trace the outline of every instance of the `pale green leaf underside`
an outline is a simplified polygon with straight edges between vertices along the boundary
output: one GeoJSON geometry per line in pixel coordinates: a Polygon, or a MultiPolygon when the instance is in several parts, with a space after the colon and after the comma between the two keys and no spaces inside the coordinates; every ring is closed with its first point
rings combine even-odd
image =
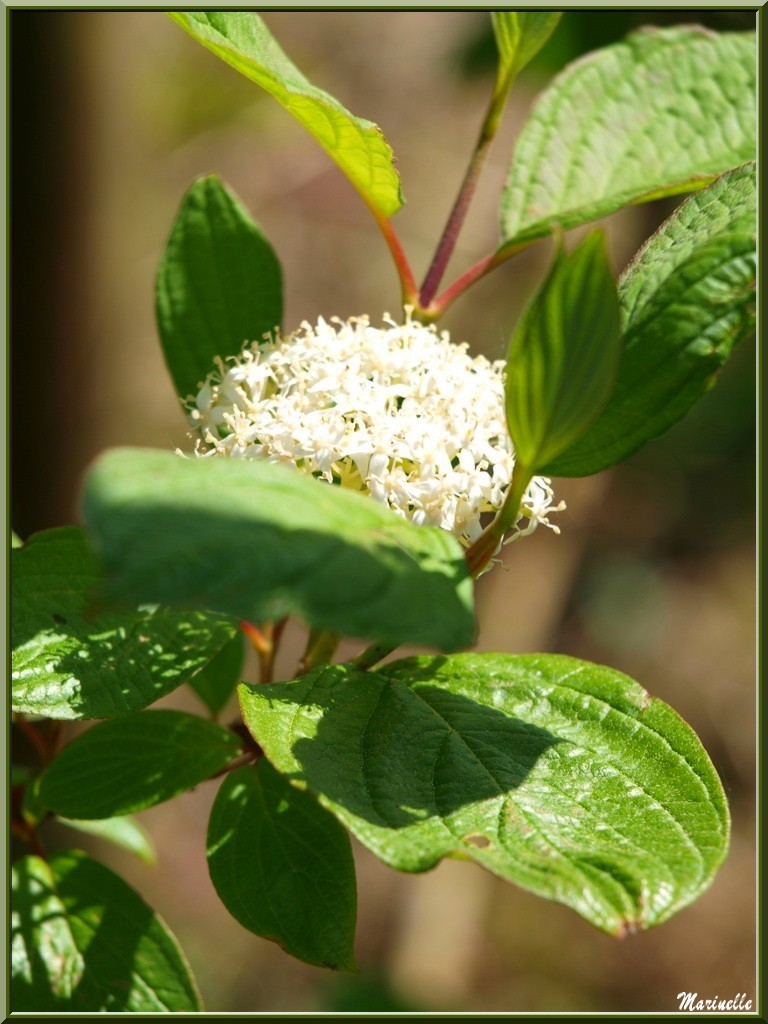
{"type": "Polygon", "coordinates": [[[314,965],[346,970],[355,970],[353,947],[356,912],[355,875],[349,837],[344,827],[309,794],[293,787],[263,759],[258,765],[241,768],[229,774],[221,786],[212,809],[207,838],[207,854],[211,879],[221,900],[233,916],[248,930],[279,943],[292,956],[314,965]]]}
{"type": "Polygon", "coordinates": [[[200,43],[246,77],[267,91],[312,134],[359,191],[368,204],[385,216],[393,215],[402,205],[399,177],[394,167],[394,157],[378,126],[369,121],[354,116],[331,95],[311,84],[287,57],[258,15],[248,11],[173,12],[169,15],[200,43]]]}
{"type": "Polygon", "coordinates": [[[256,688],[240,686],[241,705],[250,730],[276,768],[298,784],[309,787],[369,849],[388,864],[404,871],[424,871],[446,856],[464,856],[535,893],[570,906],[602,930],[615,934],[655,926],[695,899],[711,881],[726,852],[729,826],[727,808],[718,777],[694,733],[672,710],[619,672],[562,656],[466,655],[449,658],[411,658],[368,673],[341,666],[325,668],[294,682],[256,688]]]}
{"type": "Polygon", "coordinates": [[[280,264],[268,240],[237,197],[212,174],[196,180],[184,196],[159,266],[156,281],[156,316],[164,357],[180,400],[196,395],[199,386],[215,368],[215,359],[239,354],[247,343],[260,343],[266,333],[272,333],[282,322],[282,280],[280,264]]]}
{"type": "Polygon", "coordinates": [[[548,235],[554,222],[565,229],[608,215],[625,205],[702,187],[720,174],[755,158],[756,41],[753,33],[715,34],[700,28],[646,29],[632,34],[624,42],[592,53],[563,71],[539,99],[519,137],[502,203],[502,235],[506,245],[548,235]]]}
{"type": "Polygon", "coordinates": [[[624,339],[615,388],[605,408],[580,439],[544,468],[549,475],[580,476],[595,473],[623,459],[678,421],[713,383],[715,374],[753,327],[756,266],[756,219],[755,164],[750,164],[726,174],[681,205],[643,247],[621,277],[619,287],[624,339]]]}
{"type": "Polygon", "coordinates": [[[14,1012],[132,1012],[136,1013],[195,1012],[203,1009],[188,964],[167,926],[125,882],[107,868],[77,851],[51,853],[47,862],[36,856],[27,856],[13,864],[11,941],[12,947],[11,999],[14,1012]]]}
{"type": "Polygon", "coordinates": [[[41,801],[56,813],[72,818],[97,819],[134,812],[157,804],[185,792],[227,766],[241,751],[241,742],[234,733],[214,723],[190,714],[166,709],[153,709],[96,725],[70,742],[47,767],[40,779],[38,794],[41,801]]]}
{"type": "Polygon", "coordinates": [[[80,528],[64,527],[38,533],[12,553],[12,710],[60,719],[87,718],[111,718],[146,706],[192,677],[223,647],[235,631],[234,624],[221,616],[176,612],[154,607],[141,607],[136,610],[99,612],[96,601],[103,579],[100,567],[80,528]]]}
{"type": "Polygon", "coordinates": [[[109,593],[118,598],[211,609],[256,622],[297,614],[310,624],[353,636],[374,638],[394,644],[411,641],[453,650],[473,642],[472,585],[460,545],[449,533],[433,527],[416,527],[367,497],[312,479],[296,469],[259,460],[183,459],[169,452],[117,448],[102,457],[91,472],[86,486],[85,517],[110,574],[109,593]]]}
{"type": "Polygon", "coordinates": [[[150,836],[136,819],[128,815],[98,820],[78,820],[59,817],[58,823],[69,828],[103,840],[131,852],[147,865],[154,865],[157,859],[155,850],[150,836]]]}

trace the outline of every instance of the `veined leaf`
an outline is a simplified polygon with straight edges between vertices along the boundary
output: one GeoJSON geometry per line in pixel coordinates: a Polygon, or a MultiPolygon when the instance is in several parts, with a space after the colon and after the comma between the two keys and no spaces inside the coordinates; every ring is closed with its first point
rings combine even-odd
{"type": "Polygon", "coordinates": [[[156,316],[165,359],[180,400],[194,396],[203,380],[215,368],[214,359],[239,354],[248,342],[260,342],[265,334],[280,326],[282,318],[282,281],[280,265],[270,243],[235,195],[212,174],[197,180],[189,189],[182,202],[159,267],[156,282],[156,316]]]}
{"type": "Polygon", "coordinates": [[[558,76],[540,98],[519,137],[502,204],[502,236],[506,247],[548,235],[555,223],[565,230],[609,214],[627,205],[703,187],[720,174],[755,158],[756,46],[754,33],[715,34],[701,28],[644,29],[629,36],[624,42],[600,50],[576,62],[558,76]]]}
{"type": "Polygon", "coordinates": [[[611,393],[620,354],[619,315],[616,288],[609,268],[602,234],[593,233],[568,255],[559,254],[550,273],[524,313],[512,336],[506,368],[506,415],[518,462],[533,474],[574,442],[601,410],[611,393]]]}
{"type": "Polygon", "coordinates": [[[367,203],[382,215],[391,217],[402,204],[399,177],[394,167],[394,157],[379,128],[371,122],[354,116],[331,95],[311,84],[286,56],[259,16],[249,11],[195,11],[191,12],[171,12],[170,16],[196,40],[242,74],[268,92],[312,134],[359,191],[367,203]]]}
{"type": "Polygon", "coordinates": [[[324,667],[294,682],[239,689],[246,725],[274,766],[297,785],[309,788],[379,859],[402,871],[426,871],[446,856],[466,857],[537,894],[567,904],[604,931],[619,935],[660,923],[694,900],[710,883],[725,854],[729,829],[727,806],[717,774],[693,731],[668,707],[621,673],[561,655],[468,655],[408,658],[371,673],[345,666],[324,667]]]}
{"type": "Polygon", "coordinates": [[[36,856],[26,856],[12,866],[12,966],[11,999],[14,1012],[198,1012],[203,1007],[184,955],[164,922],[121,878],[80,851],[51,853],[47,862],[36,856]]]}
{"type": "Polygon", "coordinates": [[[37,533],[12,554],[12,710],[59,719],[88,718],[111,718],[146,706],[192,677],[227,643],[237,628],[225,617],[197,612],[181,613],[145,606],[128,611],[97,612],[95,600],[103,581],[102,570],[81,529],[69,526],[37,533]]]}
{"type": "Polygon", "coordinates": [[[474,632],[471,582],[459,542],[438,528],[414,526],[365,496],[317,481],[292,468],[259,460],[183,459],[169,452],[119,449],[103,455],[88,476],[84,514],[110,574],[108,593],[123,600],[153,601],[222,611],[252,622],[273,621],[295,613],[311,624],[354,636],[370,637],[394,644],[408,641],[452,649],[471,643],[474,632]]]}
{"type": "Polygon", "coordinates": [[[597,472],[623,459],[677,422],[712,385],[717,372],[753,327],[756,260],[755,164],[750,164],[726,174],[680,206],[643,247],[618,281],[624,339],[615,388],[606,406],[584,435],[544,468],[549,475],[580,476],[597,472]]]}
{"type": "Polygon", "coordinates": [[[216,891],[231,914],[248,930],[279,943],[290,954],[306,962],[335,969],[355,970],[353,947],[356,911],[355,873],[348,833],[310,794],[295,789],[263,759],[254,767],[245,767],[228,774],[218,792],[209,823],[207,849],[209,869],[216,891]]]}
{"type": "Polygon", "coordinates": [[[134,812],[170,799],[189,790],[229,764],[243,748],[239,738],[229,730],[196,716],[166,709],[154,709],[96,725],[70,742],[45,769],[39,783],[39,799],[56,813],[75,819],[99,819],[134,812]]]}

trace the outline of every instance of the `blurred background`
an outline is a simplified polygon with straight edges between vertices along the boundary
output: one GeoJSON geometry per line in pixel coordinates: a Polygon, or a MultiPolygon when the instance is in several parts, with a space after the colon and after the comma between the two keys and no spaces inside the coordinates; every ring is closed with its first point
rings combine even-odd
{"type": "MultiPolygon", "coordinates": [[[[356,845],[359,887],[358,976],[336,976],[298,963],[229,918],[209,884],[203,839],[215,784],[141,815],[161,854],[153,870],[93,841],[89,848],[123,874],[167,920],[188,954],[209,1011],[665,1011],[677,1008],[677,992],[755,997],[755,351],[747,341],[724,371],[717,386],[684,422],[613,471],[583,481],[556,481],[556,494],[568,502],[560,538],[545,529],[507,550],[507,566],[484,577],[479,587],[480,650],[553,650],[608,664],[636,678],[693,724],[725,783],[733,817],[732,852],[708,894],[653,932],[619,941],[601,935],[567,909],[538,899],[465,863],[446,863],[424,876],[398,876],[356,845]]],[[[361,199],[321,149],[275,102],[195,43],[162,13],[15,11],[11,13],[12,219],[12,525],[20,535],[78,520],[78,491],[85,467],[107,445],[189,446],[184,422],[163,364],[153,322],[153,276],[179,202],[194,177],[215,170],[238,192],[270,239],[284,265],[287,327],[321,316],[398,313],[398,284],[385,247],[361,199]]],[[[378,122],[394,149],[408,202],[394,222],[419,278],[424,273],[461,179],[494,79],[494,47],[487,14],[480,12],[268,12],[264,18],[286,51],[310,79],[334,94],[356,114],[378,122]]],[[[753,11],[618,11],[571,12],[516,87],[447,280],[490,251],[497,241],[497,207],[512,144],[538,90],[567,62],[644,24],[701,23],[722,31],[753,29],[753,11]]],[[[450,310],[442,326],[494,359],[504,353],[511,327],[550,259],[549,243],[541,243],[489,276],[450,310]]],[[[670,202],[628,209],[605,222],[617,274],[672,207],[670,202]]],[[[287,676],[303,637],[297,626],[286,640],[283,669],[287,676]]],[[[180,689],[163,703],[203,713],[193,696],[180,689]]],[[[50,841],[83,846],[85,837],[62,831],[50,841]]]]}

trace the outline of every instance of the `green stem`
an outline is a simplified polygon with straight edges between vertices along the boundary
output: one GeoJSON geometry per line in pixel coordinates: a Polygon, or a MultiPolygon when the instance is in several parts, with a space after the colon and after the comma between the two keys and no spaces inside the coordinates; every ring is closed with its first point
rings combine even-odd
{"type": "Polygon", "coordinates": [[[365,670],[371,667],[386,657],[396,649],[398,645],[391,645],[383,643],[374,643],[367,648],[359,655],[352,659],[350,663],[356,667],[365,670]]]}
{"type": "Polygon", "coordinates": [[[311,629],[305,651],[299,663],[297,675],[301,676],[306,674],[316,667],[330,663],[340,643],[341,635],[329,630],[311,629]]]}
{"type": "Polygon", "coordinates": [[[518,463],[514,470],[512,483],[507,493],[503,506],[493,521],[469,549],[466,556],[467,562],[471,574],[475,579],[483,571],[494,555],[505,534],[514,524],[518,518],[521,501],[533,475],[534,474],[518,463]]]}

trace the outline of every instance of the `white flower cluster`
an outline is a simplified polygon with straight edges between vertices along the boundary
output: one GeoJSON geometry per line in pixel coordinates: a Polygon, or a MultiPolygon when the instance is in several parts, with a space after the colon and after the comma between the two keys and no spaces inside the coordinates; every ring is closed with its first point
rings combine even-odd
{"type": "MultiPolygon", "coordinates": [[[[304,325],[290,336],[276,335],[219,365],[197,395],[190,418],[200,434],[196,452],[202,456],[224,455],[289,463],[318,478],[366,493],[413,523],[436,525],[453,533],[467,547],[482,533],[481,515],[501,508],[514,466],[514,451],[505,425],[503,363],[468,355],[466,344],[452,344],[448,334],[409,319],[399,325],[385,316],[383,328],[373,327],[366,317],[304,325]]],[[[534,477],[524,496],[520,516],[510,539],[531,532],[539,522],[549,526],[547,514],[564,506],[552,506],[553,494],[548,479],[534,477]]]]}

